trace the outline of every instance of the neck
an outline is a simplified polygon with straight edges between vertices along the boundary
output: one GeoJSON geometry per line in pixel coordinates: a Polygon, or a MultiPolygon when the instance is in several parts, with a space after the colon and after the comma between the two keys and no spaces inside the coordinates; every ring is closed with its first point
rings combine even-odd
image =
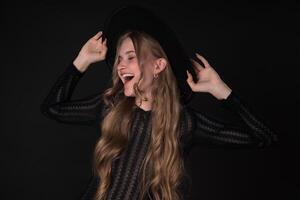
{"type": "Polygon", "coordinates": [[[142,109],[148,111],[152,109],[152,104],[153,100],[151,96],[152,95],[147,94],[149,95],[145,95],[147,96],[143,98],[145,99],[142,99],[137,97],[135,101],[136,105],[140,107],[142,109]]]}

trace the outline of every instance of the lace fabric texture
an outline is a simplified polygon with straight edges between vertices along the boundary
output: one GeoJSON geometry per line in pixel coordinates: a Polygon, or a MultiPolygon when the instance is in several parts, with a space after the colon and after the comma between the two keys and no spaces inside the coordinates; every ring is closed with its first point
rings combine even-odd
{"type": "MultiPolygon", "coordinates": [[[[267,146],[277,141],[277,135],[251,110],[250,106],[233,91],[226,99],[220,100],[221,105],[235,113],[240,118],[242,123],[235,124],[223,122],[208,116],[188,106],[183,106],[183,117],[181,123],[181,144],[185,157],[193,145],[198,145],[209,144],[227,147],[262,147],[267,146]]],[[[105,114],[105,106],[100,92],[81,99],[71,99],[72,95],[77,84],[86,72],[80,72],[71,62],[58,78],[43,101],[40,107],[41,111],[47,118],[55,120],[60,123],[64,123],[77,125],[98,126],[105,114]]],[[[139,174],[142,162],[146,154],[146,149],[150,141],[151,127],[151,111],[145,111],[137,107],[135,114],[133,125],[131,131],[135,135],[129,142],[128,148],[121,154],[120,158],[114,161],[112,171],[112,183],[108,195],[108,199],[132,200],[139,199],[140,191],[137,189],[140,184],[141,178],[139,174]]],[[[84,200],[92,199],[100,182],[99,177],[92,177],[88,185],[86,190],[81,199],[84,200]]],[[[182,193],[187,194],[189,177],[187,176],[186,183],[183,184],[182,193]]]]}

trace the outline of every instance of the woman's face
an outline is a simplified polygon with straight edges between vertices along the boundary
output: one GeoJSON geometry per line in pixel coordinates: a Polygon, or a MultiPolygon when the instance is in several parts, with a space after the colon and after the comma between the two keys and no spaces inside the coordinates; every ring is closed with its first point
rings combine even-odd
{"type": "MultiPolygon", "coordinates": [[[[133,44],[132,40],[129,38],[127,38],[123,40],[119,49],[118,61],[117,66],[118,74],[124,85],[124,95],[127,96],[135,96],[135,93],[133,88],[134,84],[138,82],[141,76],[141,71],[139,67],[137,58],[133,44]]],[[[146,61],[145,65],[144,74],[144,78],[141,82],[139,86],[140,89],[146,93],[147,97],[151,91],[154,71],[153,62],[146,61]]]]}

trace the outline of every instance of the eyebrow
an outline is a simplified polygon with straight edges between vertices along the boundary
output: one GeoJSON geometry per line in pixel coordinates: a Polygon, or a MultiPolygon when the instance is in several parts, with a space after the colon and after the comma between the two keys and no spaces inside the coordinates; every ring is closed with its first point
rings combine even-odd
{"type": "MultiPolygon", "coordinates": [[[[135,53],[135,51],[133,50],[128,50],[130,51],[126,51],[125,54],[135,53]]],[[[123,57],[119,55],[118,57],[123,57]]]]}

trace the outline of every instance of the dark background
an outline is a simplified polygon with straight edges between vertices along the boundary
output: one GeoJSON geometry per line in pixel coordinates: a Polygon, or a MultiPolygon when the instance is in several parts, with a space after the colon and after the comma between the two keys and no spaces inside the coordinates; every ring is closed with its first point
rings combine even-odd
{"type": "MultiPolygon", "coordinates": [[[[274,145],[265,149],[236,149],[210,148],[196,146],[192,151],[189,158],[191,176],[193,177],[192,199],[210,200],[221,199],[275,199],[283,194],[285,187],[289,186],[288,196],[297,189],[291,182],[282,167],[283,161],[288,167],[288,172],[294,169],[286,156],[281,157],[281,150],[289,134],[296,134],[297,119],[290,117],[295,110],[299,101],[296,69],[300,67],[296,58],[299,54],[298,6],[285,3],[247,3],[229,4],[212,1],[208,3],[200,2],[148,1],[140,4],[153,9],[165,19],[176,32],[191,58],[196,51],[204,56],[227,84],[247,100],[270,127],[277,131],[280,139],[280,145],[274,145]]],[[[10,2],[2,4],[2,20],[1,115],[1,184],[0,199],[78,199],[82,195],[91,175],[91,162],[93,149],[99,134],[94,128],[61,124],[50,120],[41,115],[39,107],[54,82],[72,58],[76,56],[83,44],[98,31],[102,29],[105,18],[111,10],[120,5],[122,1],[109,1],[66,3],[51,1],[44,1],[36,4],[10,2]]],[[[105,89],[110,76],[107,66],[103,63],[98,63],[91,66],[76,88],[73,98],[79,98],[105,89]]],[[[209,115],[227,121],[236,120],[236,118],[220,108],[216,99],[210,95],[201,93],[192,100],[196,107],[209,115]]]]}

